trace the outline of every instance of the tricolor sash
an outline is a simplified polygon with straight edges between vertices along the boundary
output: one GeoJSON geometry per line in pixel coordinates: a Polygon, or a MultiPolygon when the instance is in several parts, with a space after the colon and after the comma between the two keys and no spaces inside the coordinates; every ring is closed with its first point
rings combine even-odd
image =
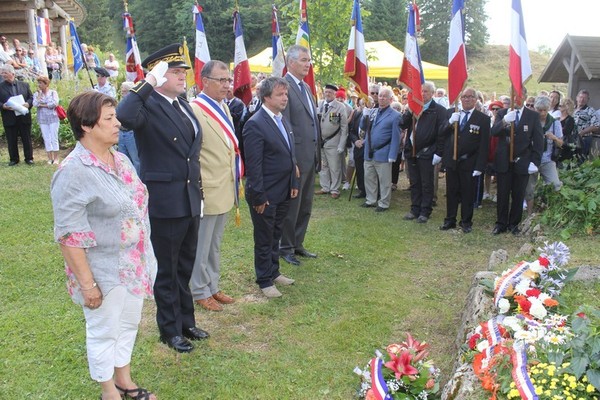
{"type": "Polygon", "coordinates": [[[527,358],[526,351],[527,345],[521,341],[517,341],[514,342],[511,354],[511,360],[513,365],[512,376],[520,395],[523,400],[539,400],[529,376],[527,369],[527,358]]]}
{"type": "Polygon", "coordinates": [[[501,298],[502,299],[506,293],[511,284],[514,285],[522,274],[529,269],[529,263],[523,261],[518,264],[508,273],[501,278],[496,286],[495,291],[494,303],[497,307],[501,298]]]}
{"type": "Polygon", "coordinates": [[[239,143],[235,133],[233,122],[231,120],[223,110],[219,104],[203,93],[200,93],[192,102],[199,106],[210,118],[219,124],[233,148],[235,153],[235,162],[236,166],[235,171],[235,188],[234,192],[235,196],[235,204],[237,209],[236,224],[239,225],[239,211],[240,185],[241,180],[244,174],[244,167],[239,147],[239,143]]]}
{"type": "Polygon", "coordinates": [[[382,365],[383,363],[381,357],[374,357],[371,361],[371,386],[374,395],[377,400],[386,400],[391,399],[387,385],[383,376],[382,369],[382,365]]]}

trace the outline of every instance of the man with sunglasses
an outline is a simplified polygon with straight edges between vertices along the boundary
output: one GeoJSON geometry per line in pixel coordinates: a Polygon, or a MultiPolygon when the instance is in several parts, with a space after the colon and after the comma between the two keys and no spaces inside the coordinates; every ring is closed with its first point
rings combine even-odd
{"type": "Polygon", "coordinates": [[[181,97],[186,91],[186,71],[191,68],[185,63],[182,45],[172,44],[150,55],[142,62],[142,66],[150,71],[144,80],[135,85],[117,107],[117,117],[124,127],[134,131],[140,159],[140,177],[149,191],[149,214],[151,226],[151,240],[158,263],[158,271],[154,287],[160,340],[179,353],[191,352],[195,347],[189,340],[207,339],[208,333],[196,327],[193,299],[189,289],[189,283],[196,255],[200,219],[202,215],[203,197],[199,156],[202,140],[202,129],[187,101],[181,97]]]}
{"type": "Polygon", "coordinates": [[[116,98],[116,90],[114,86],[108,81],[110,74],[105,68],[99,67],[95,67],[94,70],[96,73],[98,83],[93,87],[97,91],[113,98],[116,98]]]}

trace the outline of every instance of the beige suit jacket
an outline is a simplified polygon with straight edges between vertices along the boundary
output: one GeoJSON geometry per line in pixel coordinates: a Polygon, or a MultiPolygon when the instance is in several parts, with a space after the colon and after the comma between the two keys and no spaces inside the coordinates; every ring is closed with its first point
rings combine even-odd
{"type": "MultiPolygon", "coordinates": [[[[200,123],[203,132],[200,159],[202,181],[204,193],[204,215],[218,215],[229,212],[234,204],[235,182],[235,151],[226,134],[218,123],[210,117],[194,102],[190,102],[194,114],[200,123]]],[[[225,104],[223,109],[230,120],[232,119],[228,108],[225,104]]]]}

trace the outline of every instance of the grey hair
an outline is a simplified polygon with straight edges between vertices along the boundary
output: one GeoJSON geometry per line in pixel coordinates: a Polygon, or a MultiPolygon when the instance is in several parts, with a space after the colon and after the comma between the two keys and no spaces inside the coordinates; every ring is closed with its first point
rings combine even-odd
{"type": "Polygon", "coordinates": [[[270,77],[261,81],[261,84],[259,92],[259,96],[260,100],[264,103],[264,98],[271,96],[275,88],[280,87],[285,87],[287,90],[289,86],[286,79],[279,77],[270,77]]]}
{"type": "Polygon", "coordinates": [[[425,81],[422,86],[424,88],[429,88],[429,90],[433,93],[435,93],[436,89],[435,84],[431,81],[425,81]]]}
{"type": "Polygon", "coordinates": [[[4,64],[6,65],[0,66],[0,71],[7,72],[13,74],[15,74],[15,70],[13,66],[9,64],[4,64]]]}
{"type": "Polygon", "coordinates": [[[392,98],[393,96],[393,90],[388,87],[381,87],[379,91],[379,95],[383,95],[385,93],[387,97],[392,98]]]}
{"type": "Polygon", "coordinates": [[[551,101],[549,97],[545,96],[537,96],[534,103],[534,107],[537,111],[537,109],[546,110],[546,111],[550,109],[551,105],[551,101]]]}
{"type": "Polygon", "coordinates": [[[286,56],[287,60],[287,65],[288,65],[293,61],[297,61],[300,57],[301,53],[307,53],[308,55],[309,51],[306,47],[299,45],[293,45],[288,48],[286,56]]]}
{"type": "Polygon", "coordinates": [[[201,71],[201,77],[203,78],[208,77],[211,75],[215,68],[218,68],[222,70],[226,70],[229,71],[229,67],[224,62],[217,60],[209,60],[203,67],[201,71]]]}

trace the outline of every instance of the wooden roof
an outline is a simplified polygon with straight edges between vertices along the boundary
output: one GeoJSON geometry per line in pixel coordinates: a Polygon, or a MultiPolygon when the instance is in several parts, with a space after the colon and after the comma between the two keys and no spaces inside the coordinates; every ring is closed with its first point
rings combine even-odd
{"type": "Polygon", "coordinates": [[[27,10],[33,8],[38,9],[47,8],[49,17],[52,21],[52,33],[58,32],[58,27],[66,22],[68,18],[72,18],[78,27],[87,17],[87,12],[84,6],[77,0],[0,0],[0,33],[4,34],[9,40],[15,38],[26,42],[28,38],[28,30],[26,14],[27,10]]]}
{"type": "Polygon", "coordinates": [[[574,76],[580,79],[600,79],[600,37],[580,36],[573,36],[567,34],[551,58],[538,80],[538,82],[560,82],[564,83],[569,82],[569,71],[572,65],[574,68],[574,76]]]}

